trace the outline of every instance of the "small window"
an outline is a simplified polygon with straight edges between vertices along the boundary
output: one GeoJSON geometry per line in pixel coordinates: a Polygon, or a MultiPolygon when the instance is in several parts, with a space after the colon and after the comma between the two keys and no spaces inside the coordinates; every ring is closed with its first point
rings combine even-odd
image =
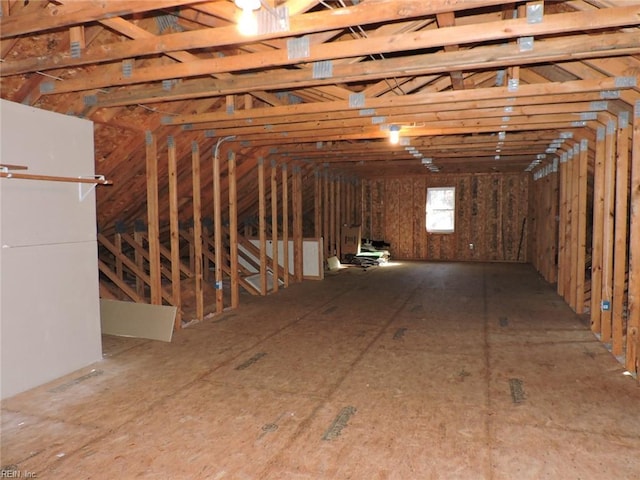
{"type": "Polygon", "coordinates": [[[430,233],[453,233],[455,225],[455,187],[437,187],[437,188],[427,188],[426,213],[426,230],[430,233]]]}

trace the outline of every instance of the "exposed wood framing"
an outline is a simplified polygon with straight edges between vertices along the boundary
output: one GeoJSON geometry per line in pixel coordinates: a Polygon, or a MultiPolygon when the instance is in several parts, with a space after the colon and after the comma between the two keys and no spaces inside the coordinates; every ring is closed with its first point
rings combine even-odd
{"type": "Polygon", "coordinates": [[[629,136],[631,132],[631,127],[628,110],[620,113],[617,120],[615,190],[614,248],[613,256],[614,260],[613,273],[613,294],[611,303],[612,323],[612,354],[619,357],[623,354],[624,340],[624,325],[626,313],[627,285],[625,280],[628,266],[628,234],[627,227],[629,208],[628,210],[629,190],[629,136]]]}
{"type": "Polygon", "coordinates": [[[177,174],[178,170],[177,166],[176,149],[175,141],[173,137],[169,137],[167,142],[168,152],[168,172],[170,213],[169,211],[170,230],[171,285],[172,289],[173,305],[177,307],[175,323],[175,328],[180,329],[182,325],[181,304],[181,277],[180,268],[181,264],[180,253],[178,190],[177,174]]]}
{"type": "Polygon", "coordinates": [[[201,200],[202,196],[201,187],[200,154],[198,143],[194,141],[192,144],[192,160],[191,164],[192,172],[193,219],[194,266],[195,280],[196,318],[199,321],[203,321],[204,317],[203,270],[202,231],[202,207],[201,200]]]}
{"type": "Polygon", "coordinates": [[[288,288],[290,280],[289,260],[289,188],[289,178],[287,164],[282,164],[282,216],[283,220],[282,225],[283,253],[283,258],[287,260],[283,262],[283,270],[284,286],[288,288]]]}
{"type": "Polygon", "coordinates": [[[258,159],[258,184],[259,206],[259,218],[258,229],[260,257],[260,292],[262,296],[267,294],[268,265],[267,262],[267,252],[266,247],[267,243],[266,238],[266,198],[265,169],[264,160],[262,157],[258,159]]]}
{"type": "MultiPolygon", "coordinates": [[[[272,253],[272,264],[271,268],[272,272],[273,284],[272,291],[277,292],[279,288],[279,268],[278,243],[279,239],[278,216],[278,199],[277,170],[277,165],[275,161],[272,161],[271,166],[270,180],[271,182],[270,190],[271,206],[271,231],[272,253]]],[[[288,259],[284,257],[283,261],[288,261],[288,259]]]]}
{"type": "Polygon", "coordinates": [[[224,308],[223,285],[223,243],[222,220],[222,197],[221,188],[220,155],[219,148],[221,141],[219,140],[213,152],[213,182],[212,186],[213,190],[213,208],[214,230],[215,285],[216,295],[215,301],[216,305],[216,313],[221,314],[224,308]]]}
{"type": "Polygon", "coordinates": [[[634,373],[637,379],[640,372],[640,151],[637,147],[640,143],[640,99],[635,103],[633,117],[633,147],[631,164],[632,166],[630,187],[631,195],[630,232],[629,249],[630,253],[629,268],[629,306],[626,347],[626,367],[628,371],[634,373]]]}
{"type": "Polygon", "coordinates": [[[236,171],[236,156],[234,151],[230,150],[228,154],[228,166],[227,170],[228,174],[229,196],[229,217],[230,265],[231,287],[231,307],[236,309],[239,305],[239,276],[238,253],[238,229],[236,171]]]}
{"type": "Polygon", "coordinates": [[[606,180],[605,179],[605,166],[606,162],[605,155],[605,126],[598,126],[596,133],[595,160],[593,178],[594,187],[593,196],[593,222],[592,245],[592,264],[591,287],[591,328],[594,333],[598,335],[601,333],[601,305],[603,286],[604,237],[605,193],[606,180]]]}
{"type": "Polygon", "coordinates": [[[294,166],[292,174],[292,203],[293,235],[294,259],[294,277],[296,282],[302,282],[303,278],[303,209],[302,174],[300,166],[294,166]]]}
{"type": "Polygon", "coordinates": [[[158,205],[158,169],[157,146],[156,136],[149,132],[146,133],[146,159],[147,201],[149,257],[150,283],[151,295],[150,304],[162,304],[161,289],[160,249],[159,230],[158,205]]]}
{"type": "Polygon", "coordinates": [[[615,244],[614,239],[615,198],[616,144],[616,123],[615,119],[609,119],[606,126],[605,145],[605,188],[603,234],[603,273],[602,298],[609,306],[608,310],[602,309],[601,318],[601,327],[600,340],[607,344],[611,342],[612,334],[612,314],[610,306],[613,298],[613,280],[614,260],[613,256],[615,244]]]}

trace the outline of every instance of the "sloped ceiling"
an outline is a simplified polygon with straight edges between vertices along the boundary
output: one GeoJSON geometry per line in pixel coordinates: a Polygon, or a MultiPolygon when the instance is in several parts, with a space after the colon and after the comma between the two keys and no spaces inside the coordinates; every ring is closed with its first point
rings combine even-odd
{"type": "MultiPolygon", "coordinates": [[[[245,38],[235,28],[241,11],[230,1],[162,0],[58,1],[0,0],[2,15],[0,24],[1,98],[95,121],[96,171],[115,183],[98,191],[99,226],[106,229],[117,221],[145,218],[145,140],[153,133],[161,148],[169,137],[175,140],[182,183],[189,183],[192,143],[197,142],[203,157],[204,185],[210,172],[209,153],[220,138],[236,136],[225,144],[239,153],[239,173],[248,172],[258,159],[300,165],[308,172],[320,170],[360,178],[394,175],[436,175],[440,173],[529,171],[546,167],[575,138],[595,138],[596,127],[623,112],[631,112],[640,95],[640,0],[585,0],[514,2],[491,0],[263,0],[259,14],[260,34],[245,38]],[[392,146],[387,137],[391,126],[400,127],[401,144],[392,146]]],[[[254,191],[250,180],[240,181],[245,200],[241,207],[250,210],[254,191]]]]}

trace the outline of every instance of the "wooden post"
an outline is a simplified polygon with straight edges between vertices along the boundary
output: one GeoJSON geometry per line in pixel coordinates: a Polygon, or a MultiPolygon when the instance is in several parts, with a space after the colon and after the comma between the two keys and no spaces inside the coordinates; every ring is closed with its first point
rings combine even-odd
{"type": "Polygon", "coordinates": [[[615,195],[615,218],[614,251],[613,286],[613,294],[611,306],[612,318],[612,352],[614,356],[621,356],[623,352],[624,319],[625,299],[626,295],[625,280],[627,269],[627,251],[628,239],[627,224],[629,211],[628,207],[629,193],[628,189],[629,181],[629,136],[631,132],[629,121],[629,112],[623,110],[618,117],[617,140],[615,195]]]}
{"type": "Polygon", "coordinates": [[[564,234],[567,222],[566,201],[566,180],[568,168],[567,161],[567,152],[562,152],[560,159],[558,182],[558,213],[559,217],[557,243],[558,256],[557,265],[557,293],[564,298],[564,289],[565,277],[564,262],[566,247],[564,240],[564,234]]]}
{"type": "Polygon", "coordinates": [[[271,216],[272,244],[272,272],[273,292],[277,292],[279,287],[279,257],[278,253],[279,247],[278,208],[278,198],[277,173],[277,163],[274,161],[271,162],[271,216]]]}
{"type": "Polygon", "coordinates": [[[342,182],[340,177],[335,180],[335,227],[334,225],[335,233],[334,238],[335,244],[335,248],[336,256],[341,259],[341,238],[342,233],[341,229],[342,225],[342,216],[343,210],[341,207],[341,196],[342,182]]]}
{"type": "Polygon", "coordinates": [[[181,328],[181,293],[180,270],[179,220],[178,203],[177,166],[176,149],[175,142],[172,136],[169,136],[167,141],[168,145],[168,175],[169,179],[170,227],[171,276],[172,288],[173,305],[177,307],[175,322],[175,327],[177,330],[181,328]]]}
{"type": "Polygon", "coordinates": [[[289,267],[289,211],[288,188],[288,173],[287,164],[282,164],[282,216],[283,220],[282,224],[283,256],[283,279],[285,288],[289,286],[289,278],[290,274],[289,267]]]}
{"type": "Polygon", "coordinates": [[[322,219],[321,202],[322,195],[320,178],[319,171],[315,168],[314,175],[314,236],[317,238],[321,237],[321,223],[322,219]]]}
{"type": "Polygon", "coordinates": [[[591,331],[596,334],[601,334],[601,311],[602,289],[603,245],[604,207],[605,185],[605,128],[602,126],[597,127],[596,138],[594,172],[593,215],[592,250],[591,293],[591,331]]]}
{"type": "Polygon", "coordinates": [[[294,166],[293,171],[292,183],[293,191],[293,207],[294,263],[294,277],[296,282],[302,282],[303,278],[303,226],[302,217],[303,213],[302,188],[302,179],[301,168],[298,166],[294,166]]]}
{"type": "Polygon", "coordinates": [[[579,185],[578,176],[579,168],[578,144],[574,144],[573,148],[569,152],[570,155],[568,185],[568,199],[570,216],[569,227],[566,238],[568,249],[568,253],[565,266],[566,271],[568,272],[565,285],[565,298],[572,309],[577,312],[576,298],[577,286],[576,272],[575,267],[577,262],[578,252],[578,240],[579,204],[578,200],[579,194],[579,185]]]}
{"type": "Polygon", "coordinates": [[[239,277],[238,252],[238,230],[237,207],[237,190],[236,167],[236,159],[234,151],[229,151],[228,158],[228,180],[229,202],[229,222],[230,260],[231,282],[231,307],[236,309],[239,305],[239,277]]]}
{"type": "Polygon", "coordinates": [[[640,148],[637,147],[640,143],[640,101],[636,101],[633,118],[632,147],[630,201],[631,205],[630,222],[629,257],[628,314],[626,352],[625,366],[628,371],[635,374],[637,379],[640,371],[640,148]]]}
{"type": "MultiPolygon", "coordinates": [[[[139,297],[145,297],[145,284],[143,280],[138,276],[136,276],[136,292],[139,297]]],[[[134,260],[136,265],[140,270],[144,270],[144,256],[137,250],[135,250],[134,255],[134,260]]],[[[142,246],[144,236],[142,232],[134,230],[134,240],[142,246]]]]}
{"type": "Polygon", "coordinates": [[[157,146],[156,137],[150,131],[146,131],[146,169],[147,191],[148,238],[149,249],[151,304],[162,305],[161,278],[159,231],[158,202],[158,169],[157,146]]]}
{"type": "Polygon", "coordinates": [[[331,205],[329,195],[329,176],[327,170],[323,170],[323,191],[324,195],[323,204],[323,227],[322,232],[324,248],[324,258],[325,262],[331,255],[330,248],[330,215],[331,205]]]}
{"type": "Polygon", "coordinates": [[[261,156],[258,160],[258,183],[259,205],[259,230],[260,256],[260,291],[261,295],[267,295],[267,266],[266,243],[266,212],[265,183],[264,160],[261,156]]]}
{"type": "MultiPolygon", "coordinates": [[[[615,189],[615,175],[616,121],[612,119],[607,122],[605,141],[605,185],[603,239],[603,274],[602,299],[610,304],[613,297],[613,263],[614,241],[615,189]]],[[[612,336],[612,313],[610,308],[601,312],[601,342],[610,344],[612,336]]]]}
{"type": "MultiPolygon", "coordinates": [[[[123,269],[122,260],[116,256],[115,263],[116,273],[119,279],[123,281],[123,269]]],[[[114,243],[119,253],[122,253],[122,237],[120,233],[115,233],[114,243]]]]}
{"type": "Polygon", "coordinates": [[[193,256],[195,279],[196,316],[198,321],[203,321],[204,317],[203,278],[202,224],[202,219],[201,215],[202,209],[201,201],[200,156],[199,150],[197,142],[192,141],[192,183],[193,205],[193,256]]]}
{"type": "Polygon", "coordinates": [[[218,148],[220,140],[214,149],[213,156],[213,177],[214,237],[215,281],[216,313],[222,313],[224,309],[223,284],[223,268],[222,264],[223,260],[222,249],[222,223],[221,200],[220,166],[219,153],[218,148]]]}
{"type": "Polygon", "coordinates": [[[574,155],[576,163],[577,185],[578,190],[577,197],[577,216],[576,233],[577,245],[576,270],[576,313],[581,314],[585,312],[585,287],[586,265],[586,234],[587,212],[587,207],[588,147],[588,141],[583,138],[577,146],[577,151],[574,155]]]}

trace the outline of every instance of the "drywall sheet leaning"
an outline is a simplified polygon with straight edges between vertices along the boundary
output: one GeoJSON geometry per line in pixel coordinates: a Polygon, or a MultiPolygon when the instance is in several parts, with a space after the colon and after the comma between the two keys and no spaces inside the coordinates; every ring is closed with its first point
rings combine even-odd
{"type": "MultiPolygon", "coordinates": [[[[0,178],[0,267],[1,397],[6,398],[81,368],[101,359],[101,345],[96,233],[95,193],[83,185],[84,198],[80,198],[80,184],[32,180],[0,178]]],[[[68,177],[91,176],[94,172],[93,123],[88,121],[1,100],[0,105],[0,164],[21,165],[28,168],[25,173],[68,177]]]]}
{"type": "Polygon", "coordinates": [[[101,299],[100,305],[102,333],[119,336],[142,338],[171,342],[177,308],[173,306],[143,304],[131,302],[101,299]]]}
{"type": "MultiPolygon", "coordinates": [[[[303,275],[304,279],[321,280],[324,278],[323,253],[323,238],[305,238],[303,241],[303,275]]],[[[289,240],[289,256],[288,267],[290,273],[294,273],[294,245],[293,240],[289,240]]],[[[279,239],[278,244],[279,266],[283,266],[284,251],[283,246],[283,241],[279,239]]],[[[273,241],[269,240],[266,243],[266,253],[268,258],[272,258],[273,241]]],[[[243,266],[251,271],[256,271],[249,263],[244,261],[240,257],[240,262],[243,266]]],[[[255,258],[240,245],[239,247],[243,254],[248,256],[259,263],[259,259],[255,258]]],[[[258,248],[260,248],[260,241],[253,238],[249,240],[258,248]]]]}

